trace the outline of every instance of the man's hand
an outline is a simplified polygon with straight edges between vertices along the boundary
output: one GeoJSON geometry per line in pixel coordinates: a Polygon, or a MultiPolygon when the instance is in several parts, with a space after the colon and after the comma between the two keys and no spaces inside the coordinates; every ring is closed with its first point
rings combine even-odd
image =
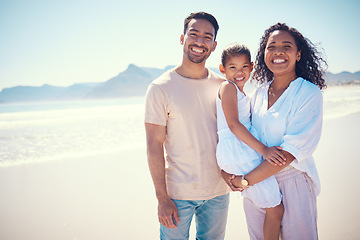
{"type": "Polygon", "coordinates": [[[170,198],[166,198],[158,201],[158,214],[159,222],[164,226],[168,228],[176,228],[176,226],[174,220],[178,223],[180,222],[180,218],[179,218],[177,209],[175,204],[170,198]]]}

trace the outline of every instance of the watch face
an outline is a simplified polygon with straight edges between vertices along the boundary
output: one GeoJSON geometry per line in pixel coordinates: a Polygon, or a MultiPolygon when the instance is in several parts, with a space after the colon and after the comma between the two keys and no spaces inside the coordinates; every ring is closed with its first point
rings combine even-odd
{"type": "Polygon", "coordinates": [[[241,183],[243,186],[247,186],[248,185],[248,181],[244,179],[243,180],[242,178],[241,183]]]}

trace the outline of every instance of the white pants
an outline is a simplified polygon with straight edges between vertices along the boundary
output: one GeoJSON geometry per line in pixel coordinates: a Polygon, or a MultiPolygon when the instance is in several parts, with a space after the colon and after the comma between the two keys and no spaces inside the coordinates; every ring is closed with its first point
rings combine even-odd
{"type": "MultiPolygon", "coordinates": [[[[282,240],[314,240],[318,239],[317,224],[317,217],[316,196],[313,190],[313,183],[306,173],[300,171],[290,166],[275,175],[277,181],[278,181],[280,190],[283,196],[282,200],[285,210],[281,225],[281,231],[280,235],[282,240]]],[[[263,225],[265,217],[265,210],[257,207],[248,199],[244,197],[244,206],[250,239],[255,240],[263,240],[263,225]]]]}

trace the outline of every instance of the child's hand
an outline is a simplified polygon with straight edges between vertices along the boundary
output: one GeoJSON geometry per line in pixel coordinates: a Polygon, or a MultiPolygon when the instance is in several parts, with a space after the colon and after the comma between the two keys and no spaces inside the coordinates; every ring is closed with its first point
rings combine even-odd
{"type": "Polygon", "coordinates": [[[273,165],[277,165],[281,166],[281,165],[285,164],[286,159],[284,154],[280,151],[283,149],[279,146],[275,146],[271,147],[266,147],[263,154],[264,159],[268,161],[269,163],[273,165]]]}
{"type": "Polygon", "coordinates": [[[223,178],[227,184],[231,189],[233,191],[238,191],[242,192],[243,190],[243,188],[239,188],[235,186],[234,185],[232,181],[233,180],[237,177],[236,176],[232,174],[230,174],[226,172],[223,170],[221,170],[221,174],[223,178]]]}
{"type": "Polygon", "coordinates": [[[234,177],[233,176],[231,180],[230,178],[230,180],[233,185],[234,186],[241,192],[250,186],[244,186],[242,183],[242,177],[241,175],[237,176],[233,175],[234,177]]]}

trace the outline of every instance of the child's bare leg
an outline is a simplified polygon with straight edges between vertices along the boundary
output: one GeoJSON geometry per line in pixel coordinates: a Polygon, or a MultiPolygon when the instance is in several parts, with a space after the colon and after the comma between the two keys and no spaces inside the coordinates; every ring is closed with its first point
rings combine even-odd
{"type": "Polygon", "coordinates": [[[263,230],[264,232],[264,240],[277,240],[279,239],[281,222],[284,211],[284,207],[282,203],[280,203],[280,204],[272,208],[265,208],[266,214],[264,222],[264,226],[263,230]]]}

